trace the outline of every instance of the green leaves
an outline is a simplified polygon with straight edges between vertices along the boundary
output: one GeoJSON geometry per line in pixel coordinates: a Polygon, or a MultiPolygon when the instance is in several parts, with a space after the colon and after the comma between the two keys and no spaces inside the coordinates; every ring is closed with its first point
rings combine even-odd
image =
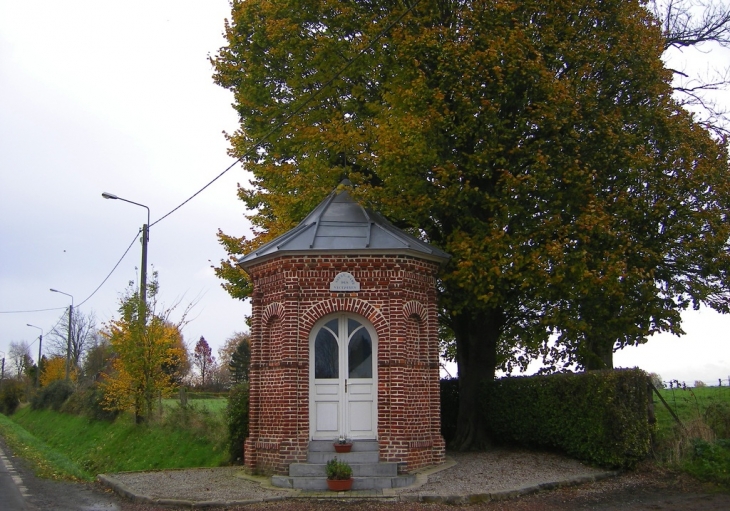
{"type": "MultiPolygon", "coordinates": [[[[544,357],[551,368],[574,362],[585,368],[611,367],[613,350],[643,342],[655,331],[680,331],[682,309],[704,303],[723,312],[728,311],[730,259],[728,253],[730,196],[727,146],[711,138],[672,98],[671,76],[661,60],[665,42],[652,17],[639,1],[522,1],[420,2],[413,10],[391,2],[343,2],[309,0],[287,4],[253,0],[233,3],[233,18],[226,32],[228,43],[213,60],[216,82],[233,91],[242,126],[231,138],[232,154],[241,157],[254,179],[238,193],[249,209],[256,236],[248,241],[218,234],[231,255],[246,253],[292,228],[347,175],[357,199],[454,256],[441,272],[442,305],[450,324],[499,316],[498,329],[475,326],[483,349],[498,350],[489,360],[521,363],[519,357],[544,357]],[[555,349],[544,348],[548,335],[558,335],[555,349]]],[[[230,260],[215,269],[232,295],[241,299],[251,292],[250,281],[230,260]]],[[[461,329],[454,337],[459,350],[467,349],[461,329]]]]}

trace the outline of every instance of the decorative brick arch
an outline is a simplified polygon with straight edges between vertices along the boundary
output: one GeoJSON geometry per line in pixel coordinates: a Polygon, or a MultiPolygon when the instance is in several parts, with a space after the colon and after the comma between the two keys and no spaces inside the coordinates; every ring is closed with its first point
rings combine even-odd
{"type": "Polygon", "coordinates": [[[426,323],[428,318],[426,308],[421,302],[413,300],[415,301],[410,301],[404,304],[403,309],[403,313],[406,318],[410,318],[411,316],[416,315],[422,322],[426,323]]]}
{"type": "Polygon", "coordinates": [[[369,303],[360,299],[354,298],[335,298],[321,301],[311,307],[301,316],[300,323],[302,327],[302,331],[308,335],[318,320],[327,315],[339,312],[348,312],[358,314],[364,317],[370,322],[377,333],[386,331],[387,327],[387,321],[380,311],[369,303]]]}
{"type": "Polygon", "coordinates": [[[262,314],[261,320],[263,325],[268,325],[271,320],[275,317],[277,317],[281,320],[284,320],[285,309],[283,305],[278,302],[273,302],[266,306],[262,314]]]}

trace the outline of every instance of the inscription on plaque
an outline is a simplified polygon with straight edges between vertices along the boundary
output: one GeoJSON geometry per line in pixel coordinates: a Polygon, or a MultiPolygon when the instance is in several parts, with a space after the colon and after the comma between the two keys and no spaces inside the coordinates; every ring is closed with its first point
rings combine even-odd
{"type": "Polygon", "coordinates": [[[344,272],[340,272],[334,279],[330,284],[330,290],[337,292],[360,291],[360,283],[356,281],[354,277],[350,273],[344,272]]]}

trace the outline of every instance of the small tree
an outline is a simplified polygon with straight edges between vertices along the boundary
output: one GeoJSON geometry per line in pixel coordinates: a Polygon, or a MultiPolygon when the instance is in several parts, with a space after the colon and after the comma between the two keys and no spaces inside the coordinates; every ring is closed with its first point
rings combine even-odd
{"type": "Polygon", "coordinates": [[[169,319],[175,307],[167,309],[162,312],[157,312],[156,296],[158,291],[157,274],[155,273],[152,283],[148,285],[148,304],[143,303],[138,293],[129,287],[120,304],[120,318],[109,321],[103,333],[109,340],[116,356],[113,362],[113,372],[104,382],[105,407],[110,410],[134,410],[135,418],[138,423],[151,416],[156,400],[160,396],[166,397],[172,393],[175,385],[176,372],[169,369],[176,367],[185,354],[180,352],[181,338],[180,328],[184,323],[187,309],[178,323],[172,323],[169,319]]]}
{"type": "Polygon", "coordinates": [[[15,370],[15,376],[19,378],[26,373],[26,372],[33,364],[28,343],[24,341],[16,342],[10,342],[8,355],[12,366],[15,370]]]}
{"type": "MultiPolygon", "coordinates": [[[[79,367],[82,359],[90,348],[98,343],[99,334],[96,323],[96,318],[93,310],[86,314],[77,308],[74,308],[72,319],[71,338],[70,349],[71,347],[70,359],[72,367],[79,367]]],[[[59,356],[66,357],[68,349],[68,335],[69,331],[68,322],[68,314],[63,314],[57,326],[52,329],[47,336],[47,352],[54,356],[59,356]]]]}
{"type": "Polygon", "coordinates": [[[232,339],[237,339],[237,346],[231,357],[229,365],[231,376],[231,382],[235,385],[248,380],[250,361],[250,335],[247,333],[236,333],[232,339]]]}
{"type": "Polygon", "coordinates": [[[193,357],[193,363],[200,373],[201,381],[201,386],[205,388],[206,380],[206,376],[212,368],[214,364],[214,358],[212,355],[212,349],[202,335],[194,348],[193,357]]]}

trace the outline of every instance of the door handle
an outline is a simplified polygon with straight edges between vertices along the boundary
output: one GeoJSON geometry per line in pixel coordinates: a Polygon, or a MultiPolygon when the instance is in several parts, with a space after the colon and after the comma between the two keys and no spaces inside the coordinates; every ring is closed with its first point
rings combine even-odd
{"type": "Polygon", "coordinates": [[[346,378],[345,381],[345,393],[347,393],[348,382],[346,378]]]}

